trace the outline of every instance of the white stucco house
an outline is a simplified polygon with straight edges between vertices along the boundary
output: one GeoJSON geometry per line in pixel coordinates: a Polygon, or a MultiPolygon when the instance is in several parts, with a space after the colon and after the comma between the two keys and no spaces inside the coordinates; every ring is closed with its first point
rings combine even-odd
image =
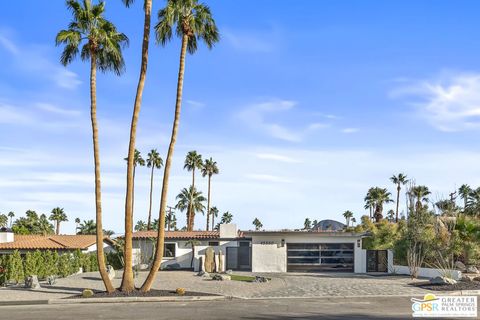
{"type": "MultiPolygon", "coordinates": [[[[235,224],[222,224],[219,231],[167,231],[165,238],[165,253],[161,268],[200,270],[199,261],[203,258],[207,247],[213,247],[218,255],[220,251],[224,256],[223,265],[219,266],[219,270],[242,270],[256,272],[346,272],[356,273],[377,272],[388,272],[388,265],[393,265],[393,254],[385,250],[376,251],[362,249],[362,239],[369,235],[362,233],[355,233],[339,231],[315,231],[293,230],[263,231],[238,231],[235,224]],[[187,242],[194,238],[197,242],[192,257],[192,248],[187,242]]],[[[143,231],[133,233],[133,247],[140,251],[143,264],[150,262],[153,251],[153,244],[156,239],[157,231],[143,231]]]]}

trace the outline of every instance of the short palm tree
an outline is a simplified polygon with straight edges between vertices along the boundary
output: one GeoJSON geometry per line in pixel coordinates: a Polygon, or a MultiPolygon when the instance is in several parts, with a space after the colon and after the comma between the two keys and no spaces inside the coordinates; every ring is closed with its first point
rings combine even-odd
{"type": "Polygon", "coordinates": [[[415,197],[416,201],[415,207],[417,212],[421,209],[423,205],[422,203],[424,202],[428,202],[428,197],[431,193],[428,188],[429,187],[423,186],[413,186],[410,191],[413,196],[415,197]]]}
{"type": "Polygon", "coordinates": [[[397,175],[393,175],[390,179],[392,183],[396,185],[397,189],[396,207],[395,216],[395,222],[398,222],[399,206],[399,205],[401,186],[406,184],[410,180],[408,180],[406,175],[402,173],[401,173],[397,175]]]}
{"type": "Polygon", "coordinates": [[[72,12],[73,18],[66,30],[61,30],[56,37],[56,45],[65,45],[60,61],[65,66],[71,63],[79,53],[82,60],[90,62],[90,96],[91,102],[90,106],[95,169],[95,184],[97,243],[97,256],[100,274],[108,292],[114,292],[113,287],[106,271],[103,249],[103,238],[101,200],[100,158],[99,153],[96,95],[96,73],[98,68],[101,72],[112,71],[119,76],[124,70],[124,60],[122,54],[122,48],[128,46],[128,38],[122,33],[118,32],[114,25],[103,17],[105,9],[105,3],[101,2],[95,5],[89,0],[83,0],[80,4],[79,0],[67,0],[67,8],[72,12]]]}
{"type": "Polygon", "coordinates": [[[193,231],[194,227],[194,223],[195,215],[198,211],[204,213],[205,207],[203,203],[206,199],[203,197],[202,192],[196,190],[194,187],[190,186],[190,189],[185,188],[178,194],[176,198],[178,201],[176,208],[180,210],[181,212],[186,211],[187,217],[187,231],[193,231]]]}
{"type": "MultiPolygon", "coordinates": [[[[144,19],[142,43],[140,72],[139,77],[134,104],[132,118],[130,128],[130,136],[127,160],[127,180],[125,214],[125,231],[124,244],[125,248],[124,253],[124,259],[126,266],[122,279],[122,291],[132,291],[134,288],[134,282],[132,268],[132,236],[133,214],[134,182],[133,172],[135,167],[134,163],[134,159],[136,147],[136,139],[137,125],[140,113],[144,87],[146,79],[151,28],[152,0],[144,0],[143,6],[144,14],[144,19]]],[[[135,1],[133,0],[123,0],[123,3],[128,7],[135,1]]]]}
{"type": "Polygon", "coordinates": [[[5,227],[6,227],[8,223],[8,219],[7,215],[3,214],[0,214],[0,228],[5,227]]]}
{"type": "Polygon", "coordinates": [[[214,221],[216,217],[218,217],[219,212],[218,208],[214,206],[215,207],[210,208],[210,215],[212,216],[212,220],[211,229],[214,230],[214,224],[215,226],[214,221]]]}
{"type": "Polygon", "coordinates": [[[343,216],[346,220],[346,226],[349,227],[351,218],[353,217],[353,212],[352,212],[348,210],[343,213],[343,216]]]}
{"type": "Polygon", "coordinates": [[[356,222],[356,221],[355,217],[352,217],[350,221],[352,222],[352,227],[356,222]]]}
{"type": "MultiPolygon", "coordinates": [[[[84,222],[79,224],[79,230],[77,234],[86,235],[91,235],[96,234],[96,224],[94,220],[84,220],[84,222]]],[[[103,229],[102,232],[103,234],[103,229]]]]}
{"type": "Polygon", "coordinates": [[[396,212],[394,210],[390,209],[387,213],[387,220],[391,222],[397,222],[396,219],[396,212]]]}
{"type": "Polygon", "coordinates": [[[202,171],[202,175],[203,177],[208,176],[208,180],[207,211],[207,216],[206,229],[208,232],[209,228],[210,211],[211,191],[211,179],[214,174],[218,174],[219,172],[219,168],[218,170],[217,163],[211,158],[207,159],[205,159],[205,161],[201,169],[202,171]]]}
{"type": "Polygon", "coordinates": [[[135,231],[143,231],[147,230],[147,225],[144,221],[140,220],[136,223],[134,230],[135,228],[135,231]]]}
{"type": "Polygon", "coordinates": [[[255,218],[252,223],[254,226],[256,231],[258,231],[262,229],[263,228],[263,224],[261,222],[258,218],[255,218]]]}
{"type": "Polygon", "coordinates": [[[472,188],[467,184],[462,184],[458,190],[460,196],[464,201],[464,212],[467,207],[467,204],[469,196],[472,191],[472,188]]]}
{"type": "Polygon", "coordinates": [[[10,221],[9,225],[11,229],[13,222],[13,217],[15,216],[14,212],[10,211],[8,214],[9,219],[10,217],[10,221]]]}
{"type": "Polygon", "coordinates": [[[151,168],[150,187],[149,208],[148,218],[147,223],[147,230],[151,230],[151,215],[152,205],[153,187],[153,183],[154,169],[160,169],[163,165],[163,160],[160,156],[156,149],[152,149],[148,155],[148,157],[146,161],[147,165],[147,167],[151,168]]]}
{"type": "Polygon", "coordinates": [[[304,222],[304,230],[310,230],[312,226],[311,224],[312,224],[310,219],[308,218],[306,218],[304,222]]]}
{"type": "Polygon", "coordinates": [[[203,166],[202,156],[195,151],[190,151],[189,153],[188,151],[184,164],[184,169],[187,169],[187,171],[192,171],[192,186],[195,187],[195,171],[196,169],[201,170],[203,166]]]}
{"type": "Polygon", "coordinates": [[[63,208],[56,207],[50,212],[52,213],[49,218],[49,220],[54,221],[55,221],[56,225],[56,233],[57,235],[60,234],[60,223],[63,222],[67,222],[68,220],[67,216],[65,213],[63,208]]]}
{"type": "Polygon", "coordinates": [[[78,218],[75,218],[75,222],[76,228],[75,227],[75,232],[76,234],[79,228],[79,226],[81,222],[80,218],[76,217],[78,218]]]}
{"type": "Polygon", "coordinates": [[[198,3],[198,0],[167,0],[166,6],[158,12],[159,21],[155,27],[157,41],[164,46],[170,41],[174,33],[181,38],[182,42],[181,47],[177,86],[175,110],[175,114],[170,142],[165,163],[161,200],[159,214],[160,227],[158,232],[156,248],[157,248],[151,269],[141,289],[144,292],[150,291],[163,258],[164,234],[164,227],[168,190],[168,184],[171,164],[179,126],[182,100],[186,53],[194,54],[198,47],[199,42],[202,41],[206,44],[208,48],[212,48],[215,43],[219,41],[219,33],[212,15],[208,6],[198,3]]]}

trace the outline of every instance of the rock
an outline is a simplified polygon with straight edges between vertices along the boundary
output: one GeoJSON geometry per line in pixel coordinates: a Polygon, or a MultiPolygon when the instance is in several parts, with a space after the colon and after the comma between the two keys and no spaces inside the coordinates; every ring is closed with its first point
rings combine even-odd
{"type": "Polygon", "coordinates": [[[456,269],[461,271],[464,272],[466,270],[466,266],[460,261],[456,261],[455,263],[455,267],[456,269]]]}
{"type": "Polygon", "coordinates": [[[106,268],[108,275],[109,279],[112,280],[114,279],[116,274],[114,269],[111,265],[107,265],[106,268]]]}
{"type": "Polygon", "coordinates": [[[265,277],[260,276],[256,276],[254,282],[259,283],[265,283],[269,282],[269,279],[265,277]]]}
{"type": "Polygon", "coordinates": [[[217,272],[222,273],[223,271],[223,257],[222,250],[219,250],[218,255],[218,259],[217,272]]]}
{"type": "Polygon", "coordinates": [[[230,275],[233,274],[233,271],[229,269],[230,270],[226,270],[225,273],[230,275]]]}
{"type": "Polygon", "coordinates": [[[47,280],[48,285],[52,285],[56,284],[57,277],[54,275],[50,275],[52,276],[48,276],[46,280],[47,280]]]}
{"type": "Polygon", "coordinates": [[[209,273],[211,273],[215,272],[215,252],[213,247],[208,247],[205,252],[205,260],[204,264],[205,266],[204,270],[209,273]]]}
{"type": "Polygon", "coordinates": [[[474,278],[471,280],[476,281],[480,282],[480,276],[474,278]]]}
{"type": "Polygon", "coordinates": [[[89,289],[84,289],[82,292],[82,297],[85,298],[89,298],[93,296],[94,294],[93,290],[89,289]]]}
{"type": "Polygon", "coordinates": [[[476,266],[468,266],[466,270],[466,274],[467,273],[479,274],[480,272],[476,266]]]}
{"type": "Polygon", "coordinates": [[[139,267],[141,271],[145,271],[150,269],[150,265],[148,264],[140,264],[139,267]]]}
{"type": "Polygon", "coordinates": [[[221,281],[226,281],[231,280],[231,277],[229,275],[221,274],[215,274],[212,278],[212,280],[221,281]]]}
{"type": "Polygon", "coordinates": [[[39,283],[39,281],[37,275],[32,275],[28,277],[27,277],[25,281],[25,287],[31,289],[40,289],[41,287],[39,283]]]}
{"type": "Polygon", "coordinates": [[[434,278],[432,278],[430,279],[430,283],[436,285],[441,285],[456,284],[457,282],[456,280],[445,277],[442,277],[438,276],[434,278]]]}
{"type": "Polygon", "coordinates": [[[197,276],[206,277],[210,277],[210,274],[204,271],[201,271],[197,273],[197,276]]]}

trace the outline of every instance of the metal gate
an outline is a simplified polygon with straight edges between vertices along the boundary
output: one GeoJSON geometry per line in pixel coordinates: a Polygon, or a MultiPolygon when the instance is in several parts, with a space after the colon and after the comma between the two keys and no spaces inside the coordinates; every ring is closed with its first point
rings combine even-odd
{"type": "Polygon", "coordinates": [[[388,270],[388,251],[386,250],[367,250],[367,272],[387,272],[388,270]]]}
{"type": "Polygon", "coordinates": [[[226,247],[226,270],[230,270],[251,271],[251,248],[246,246],[241,246],[237,247],[226,247]]]}

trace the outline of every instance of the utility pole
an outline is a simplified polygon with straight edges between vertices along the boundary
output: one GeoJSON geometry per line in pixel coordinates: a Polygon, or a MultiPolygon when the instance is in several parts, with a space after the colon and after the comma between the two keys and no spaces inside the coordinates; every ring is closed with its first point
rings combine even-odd
{"type": "Polygon", "coordinates": [[[174,214],[174,207],[167,206],[167,231],[170,231],[171,227],[172,217],[173,212],[174,214]]]}

